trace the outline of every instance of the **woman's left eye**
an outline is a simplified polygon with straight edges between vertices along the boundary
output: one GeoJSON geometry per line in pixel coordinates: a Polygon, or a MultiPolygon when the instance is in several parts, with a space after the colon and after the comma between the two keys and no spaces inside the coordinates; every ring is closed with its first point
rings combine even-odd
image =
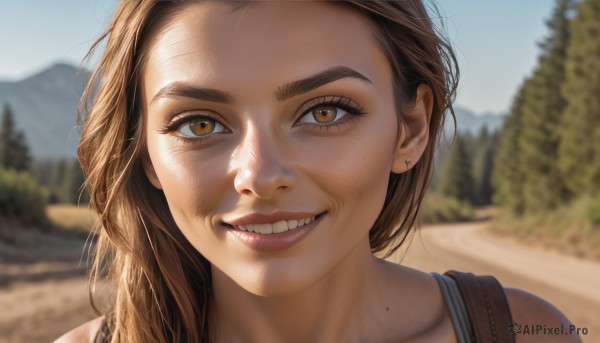
{"type": "Polygon", "coordinates": [[[346,116],[349,112],[341,108],[331,105],[320,105],[322,106],[317,106],[306,112],[298,122],[298,123],[321,124],[330,124],[335,122],[346,116]]]}

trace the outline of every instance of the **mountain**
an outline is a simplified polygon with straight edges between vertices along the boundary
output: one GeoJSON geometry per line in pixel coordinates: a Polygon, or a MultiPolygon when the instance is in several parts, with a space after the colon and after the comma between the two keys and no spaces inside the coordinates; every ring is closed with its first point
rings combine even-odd
{"type": "Polygon", "coordinates": [[[13,82],[9,81],[0,82],[0,108],[4,108],[4,104],[9,104],[13,112],[17,128],[24,132],[32,154],[36,158],[46,158],[75,157],[76,146],[79,138],[79,133],[76,127],[76,117],[77,105],[89,73],[67,64],[57,63],[38,73],[22,80],[13,82]]]}
{"type": "MultiPolygon", "coordinates": [[[[75,157],[77,144],[79,139],[79,132],[76,126],[76,114],[78,101],[83,90],[85,82],[89,77],[89,72],[64,63],[57,63],[42,71],[23,80],[12,82],[0,82],[0,109],[6,102],[10,105],[14,114],[17,128],[24,132],[34,158],[50,158],[75,157]]],[[[482,126],[487,126],[490,131],[499,129],[503,122],[504,116],[490,114],[478,115],[465,108],[457,106],[455,110],[459,132],[468,132],[477,134],[482,126]]],[[[451,118],[447,116],[446,127],[447,133],[452,134],[454,128],[451,118]]]]}
{"type": "MultiPolygon", "coordinates": [[[[486,126],[489,132],[501,130],[506,115],[495,114],[491,113],[477,114],[461,106],[456,106],[454,107],[457,124],[458,133],[470,133],[474,135],[477,135],[482,127],[486,126]]],[[[448,115],[446,122],[446,132],[452,134],[454,131],[454,126],[451,117],[448,115]]]]}

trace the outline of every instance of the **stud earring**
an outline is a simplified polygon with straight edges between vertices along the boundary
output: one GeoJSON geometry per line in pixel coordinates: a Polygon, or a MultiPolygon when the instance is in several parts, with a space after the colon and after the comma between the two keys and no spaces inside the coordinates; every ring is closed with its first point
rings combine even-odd
{"type": "Polygon", "coordinates": [[[409,159],[407,159],[405,160],[406,168],[409,169],[409,167],[411,160],[409,159]]]}

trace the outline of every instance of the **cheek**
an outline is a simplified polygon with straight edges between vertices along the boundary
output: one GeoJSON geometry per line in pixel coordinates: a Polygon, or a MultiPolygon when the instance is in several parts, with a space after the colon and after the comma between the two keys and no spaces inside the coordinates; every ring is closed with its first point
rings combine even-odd
{"type": "Polygon", "coordinates": [[[362,232],[370,228],[381,211],[384,202],[396,144],[396,127],[395,116],[391,120],[378,122],[374,125],[370,125],[343,140],[337,140],[332,145],[322,144],[319,149],[320,153],[314,154],[319,159],[308,164],[313,166],[310,171],[312,178],[329,197],[332,202],[331,207],[334,215],[340,215],[343,222],[353,227],[360,227],[362,232]]]}
{"type": "Polygon", "coordinates": [[[218,168],[222,161],[216,156],[205,156],[196,151],[188,151],[175,147],[170,138],[166,137],[157,137],[154,139],[150,139],[148,143],[149,154],[157,176],[160,182],[171,212],[178,225],[185,234],[192,222],[198,222],[194,218],[201,217],[206,218],[206,223],[209,223],[210,215],[215,212],[221,196],[225,194],[223,184],[214,181],[223,178],[223,168],[218,168]]]}
{"type": "Polygon", "coordinates": [[[385,180],[389,174],[390,166],[390,160],[386,151],[382,151],[381,147],[376,144],[366,144],[359,146],[347,146],[341,149],[336,149],[323,158],[322,167],[313,171],[322,175],[327,175],[326,180],[322,177],[324,188],[332,188],[331,195],[338,195],[345,200],[355,198],[370,192],[374,188],[382,186],[382,179],[385,180]]]}

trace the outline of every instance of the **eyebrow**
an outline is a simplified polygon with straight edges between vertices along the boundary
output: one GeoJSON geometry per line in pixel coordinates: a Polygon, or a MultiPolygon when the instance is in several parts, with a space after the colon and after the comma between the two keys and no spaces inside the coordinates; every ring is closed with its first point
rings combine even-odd
{"type": "Polygon", "coordinates": [[[372,84],[371,80],[357,71],[348,67],[342,66],[338,66],[326,70],[304,79],[292,82],[278,88],[276,95],[278,100],[282,101],[312,90],[332,82],[345,78],[353,78],[365,81],[372,84]]]}
{"type": "MultiPolygon", "coordinates": [[[[346,78],[352,78],[361,80],[372,84],[372,81],[357,71],[348,67],[342,66],[336,66],[303,79],[291,82],[279,87],[276,92],[276,97],[279,101],[283,101],[301,94],[305,93],[329,83],[346,78]]],[[[160,89],[154,96],[150,102],[152,103],[163,97],[183,97],[194,98],[200,100],[229,104],[233,102],[233,98],[230,94],[220,90],[207,88],[196,87],[184,82],[173,82],[160,89]]]]}
{"type": "Polygon", "coordinates": [[[163,97],[183,97],[194,98],[200,100],[223,103],[227,103],[228,104],[232,102],[232,97],[228,93],[215,89],[195,87],[184,82],[173,82],[162,88],[157,92],[150,102],[152,103],[163,97]]]}

